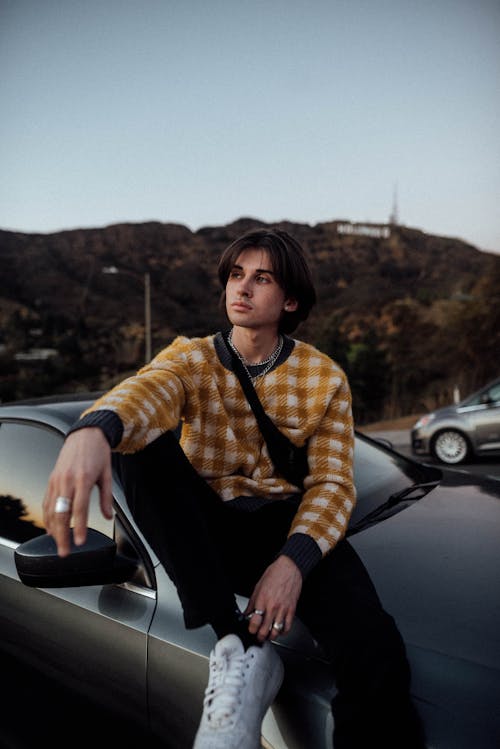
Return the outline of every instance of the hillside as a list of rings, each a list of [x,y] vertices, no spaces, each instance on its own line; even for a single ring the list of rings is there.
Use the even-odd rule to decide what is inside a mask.
[[[28,234],[0,231],[0,324],[2,351],[0,355],[0,396],[1,400],[78,389],[99,389],[141,365],[144,355],[144,273],[150,273],[153,351],[157,351],[177,334],[204,335],[226,323],[218,307],[219,289],[215,270],[220,250],[246,229],[267,224],[248,217],[226,226],[206,227],[194,232],[182,225],[161,223],[125,224],[47,234]],[[344,220],[311,225],[286,222],[279,224],[299,239],[308,252],[317,284],[318,304],[310,318],[296,333],[336,358],[349,373],[358,420],[365,422],[422,410],[450,400],[454,385],[469,391],[498,374],[500,342],[500,256],[485,253],[457,239],[435,236],[402,226],[353,225]],[[110,265],[120,270],[112,276],[102,272]]]

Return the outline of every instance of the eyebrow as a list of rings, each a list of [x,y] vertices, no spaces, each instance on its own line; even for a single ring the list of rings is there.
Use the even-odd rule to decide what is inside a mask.
[[[274,271],[270,269],[263,269],[257,268],[255,271],[256,274],[262,273],[266,273],[271,275],[275,275]],[[236,263],[232,266],[234,270],[235,269],[244,270],[243,266],[240,265]]]

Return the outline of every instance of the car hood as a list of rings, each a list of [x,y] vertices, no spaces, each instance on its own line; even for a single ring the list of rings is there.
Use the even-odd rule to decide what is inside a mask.
[[[485,482],[472,478],[467,484],[462,474],[453,476],[451,472],[445,474],[441,485],[407,509],[353,537],[351,542],[360,555],[378,591],[384,607],[393,615],[408,645],[500,669],[500,543],[500,482]]]
[[[439,418],[447,418],[454,417],[458,414],[457,405],[450,405],[434,410],[432,413],[434,417]]]

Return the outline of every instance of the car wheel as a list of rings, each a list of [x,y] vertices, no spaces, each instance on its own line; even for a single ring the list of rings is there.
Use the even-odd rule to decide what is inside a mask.
[[[469,444],[465,436],[458,431],[453,429],[450,429],[439,432],[433,439],[431,450],[434,457],[441,462],[447,464],[457,464],[463,462],[468,456],[470,451]]]

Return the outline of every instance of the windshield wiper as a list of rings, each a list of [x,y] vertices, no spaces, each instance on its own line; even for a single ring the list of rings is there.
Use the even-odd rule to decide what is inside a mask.
[[[417,483],[404,488],[400,491],[393,494],[382,504],[373,510],[365,516],[352,527],[348,531],[346,535],[349,536],[359,532],[369,526],[386,519],[399,512],[425,496],[440,483],[439,479],[433,481]]]
[[[411,495],[415,494],[416,495],[411,497],[412,501],[416,501],[422,498],[440,483],[440,478],[432,481],[417,483],[409,486],[402,490],[391,495],[387,501],[382,507],[388,506],[393,507],[404,499],[408,499]]]

